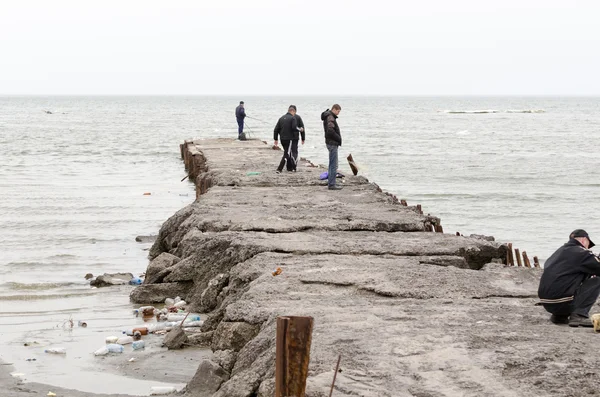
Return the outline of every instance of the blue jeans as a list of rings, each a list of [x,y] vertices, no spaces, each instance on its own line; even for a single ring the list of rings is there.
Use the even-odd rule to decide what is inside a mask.
[[[237,119],[238,127],[238,135],[241,135],[243,133],[244,121],[243,119]]]
[[[338,165],[338,151],[339,145],[334,145],[326,144],[327,148],[329,152],[329,156],[328,179],[328,187],[332,187],[336,185],[336,177]]]

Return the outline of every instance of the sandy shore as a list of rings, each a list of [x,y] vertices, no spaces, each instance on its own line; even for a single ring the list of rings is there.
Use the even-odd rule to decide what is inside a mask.
[[[164,337],[156,335],[149,335],[144,338],[146,345],[145,350],[132,352],[128,350],[122,354],[111,355],[100,357],[87,357],[90,353],[86,351],[79,353],[86,358],[77,369],[75,376],[80,378],[68,384],[92,384],[92,377],[100,376],[104,379],[112,380],[115,384],[102,390],[98,390],[97,394],[84,388],[69,389],[41,383],[25,381],[10,374],[18,373],[13,364],[5,361],[0,361],[0,385],[5,386],[5,391],[0,394],[4,397],[12,397],[46,395],[51,391],[59,396],[77,397],[82,396],[140,396],[149,395],[151,387],[169,384],[181,389],[194,375],[200,362],[211,354],[210,350],[202,348],[190,347],[183,350],[168,350],[160,346]],[[127,393],[106,392],[119,387],[119,381],[123,388],[127,388]],[[27,380],[35,380],[35,375],[27,374]],[[48,358],[60,361],[63,357],[55,356]],[[68,372],[70,367],[66,366],[63,371]],[[62,361],[59,365],[65,365]]]

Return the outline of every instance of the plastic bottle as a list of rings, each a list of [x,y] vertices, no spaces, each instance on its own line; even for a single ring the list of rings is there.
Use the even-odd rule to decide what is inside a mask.
[[[44,350],[45,353],[54,354],[66,354],[66,349],[62,347],[56,347],[52,348],[49,348]]]
[[[182,300],[179,296],[178,296],[174,298],[174,304],[177,303]]]
[[[124,351],[124,347],[122,345],[118,344],[110,344],[105,346],[108,350],[109,352],[114,353],[121,353]]]
[[[186,328],[199,327],[201,327],[202,326],[204,322],[201,319],[200,321],[196,321],[184,322],[183,326]]]
[[[152,386],[150,395],[164,395],[172,393],[177,391],[175,387],[155,386],[157,387],[153,387]]]
[[[200,316],[196,314],[193,314],[187,315],[187,313],[171,313],[167,315],[167,320],[170,321],[182,321],[187,316],[186,322],[191,321],[200,321]]]
[[[107,347],[108,346],[104,346],[102,347],[96,351],[94,353],[95,356],[103,356],[108,354],[109,352],[109,351]]]
[[[165,304],[167,307],[172,306],[174,305],[175,301],[173,298],[166,298],[165,300]]]
[[[116,343],[119,338],[116,336],[110,336],[105,339],[105,340],[107,344],[112,344]]]
[[[149,331],[148,327],[135,327],[137,328],[129,329],[123,331],[123,334],[130,335],[128,336],[133,336],[136,331],[139,332],[140,332],[141,335],[147,335]]]
[[[134,341],[132,344],[132,348],[133,350],[137,350],[145,348],[145,342],[142,340],[138,340],[140,341]]]
[[[185,301],[181,300],[177,302],[173,305],[177,308],[183,307],[187,305],[187,303]]]
[[[132,285],[141,285],[143,283],[143,279],[138,277],[135,277],[129,281],[129,284]]]
[[[130,336],[124,336],[120,338],[119,338],[116,343],[120,345],[123,345],[130,344],[133,342],[133,338]]]

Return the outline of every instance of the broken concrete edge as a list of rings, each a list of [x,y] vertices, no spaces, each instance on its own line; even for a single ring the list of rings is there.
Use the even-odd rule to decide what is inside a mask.
[[[191,335],[186,343],[203,346],[210,346],[213,351],[213,361],[201,364],[197,375],[198,377],[203,367],[206,373],[212,373],[216,377],[211,387],[216,387],[213,393],[220,389],[222,384],[235,375],[234,370],[238,353],[247,347],[265,327],[274,328],[273,313],[266,314],[267,318],[251,323],[226,317],[226,309],[229,304],[241,298],[253,279],[244,280],[244,285],[238,285],[238,291],[228,295],[231,281],[228,273],[221,273],[204,285],[194,285],[193,281],[181,281],[169,280],[172,271],[167,268],[157,273],[159,280],[156,284],[150,283],[137,289],[142,291],[146,288],[146,293],[132,293],[132,300],[141,303],[157,303],[172,295],[174,288],[181,292],[176,294],[190,301],[197,301],[202,312],[213,310],[206,320],[201,334]],[[175,254],[177,259],[186,257],[185,252],[180,249],[179,244],[182,239],[180,227],[192,213],[194,204],[191,204],[178,212],[166,222],[172,222],[170,227],[163,227],[152,248],[150,257],[155,260],[165,253]],[[188,143],[186,167],[195,167],[199,170],[195,178],[198,193],[197,198],[208,191],[213,185],[213,180],[209,172],[203,152],[191,148],[192,144]],[[476,253],[466,249],[462,254],[467,266],[461,265],[455,267],[480,269],[488,262]],[[270,379],[268,374],[257,374],[257,378],[250,381],[253,391],[270,389]],[[247,260],[263,251],[258,251],[234,263],[230,264],[230,268]],[[426,216],[431,225],[439,224],[439,217]],[[441,264],[434,259],[428,258],[420,262],[426,264]],[[383,192],[376,184],[370,183],[371,188],[378,192]],[[392,194],[384,193],[397,205],[398,201]],[[201,376],[197,381],[211,383]],[[227,355],[227,360],[220,359],[221,355]],[[167,230],[175,230],[175,233],[168,234]],[[219,391],[224,397],[227,390]],[[418,212],[415,206],[412,211]],[[507,245],[499,245],[505,249]],[[193,380],[188,387],[194,384]],[[152,293],[156,296],[151,298]]]

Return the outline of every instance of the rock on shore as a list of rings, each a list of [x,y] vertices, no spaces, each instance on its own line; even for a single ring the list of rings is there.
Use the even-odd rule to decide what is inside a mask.
[[[597,378],[593,356],[584,352],[593,336],[587,331],[550,325],[541,309],[534,305],[540,269],[504,268],[500,263],[507,253],[504,245],[479,236],[467,237],[431,232],[432,226],[441,224],[439,218],[421,214],[416,207],[404,206],[360,175],[347,177],[342,191],[329,191],[317,177],[323,170],[301,161],[297,173],[274,173],[281,155],[262,142],[220,139],[185,143],[181,152],[191,178],[196,182],[198,199],[165,222],[153,246],[145,284],[135,289],[130,298],[137,303],[155,303],[177,294],[190,303],[191,310],[209,313],[201,334],[190,336],[190,342],[212,347],[213,358],[202,363],[186,390],[186,396],[241,397],[274,395],[276,317],[280,315],[303,315],[315,318],[306,396],[328,396],[338,354],[342,354],[341,372],[337,376],[335,396],[516,396],[549,395],[561,384],[559,395],[585,395],[596,391]],[[583,380],[575,374],[591,373]],[[281,274],[273,276],[275,268],[282,268]]]

